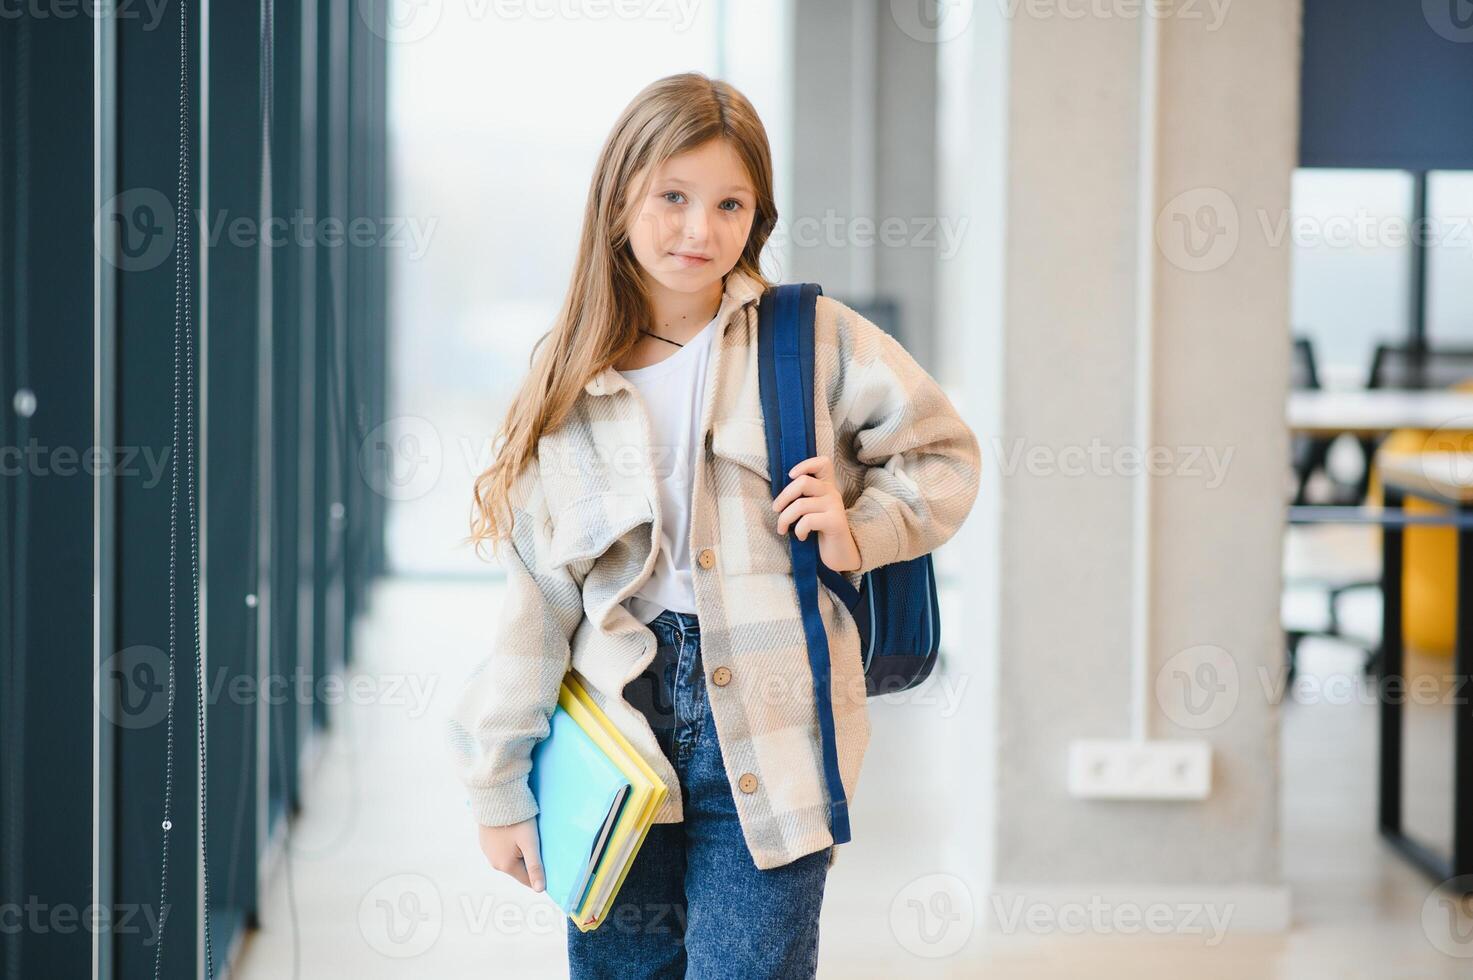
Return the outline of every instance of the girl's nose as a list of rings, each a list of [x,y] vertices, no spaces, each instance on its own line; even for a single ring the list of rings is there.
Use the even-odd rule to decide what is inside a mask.
[[[686,208],[683,231],[685,244],[691,247],[699,247],[705,244],[709,224],[709,220],[703,208],[697,207]]]

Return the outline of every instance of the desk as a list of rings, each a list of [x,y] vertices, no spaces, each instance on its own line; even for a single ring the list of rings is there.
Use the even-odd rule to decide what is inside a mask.
[[[1406,835],[1402,826],[1402,779],[1404,664],[1402,625],[1403,522],[1390,520],[1382,526],[1383,562],[1382,678],[1380,687],[1379,826],[1382,835],[1413,863],[1440,882],[1473,874],[1473,693],[1468,682],[1473,675],[1473,526],[1468,523],[1473,502],[1473,453],[1433,452],[1413,454],[1380,454],[1379,465],[1388,517],[1402,517],[1405,497],[1416,496],[1452,507],[1457,524],[1457,589],[1453,708],[1453,839],[1451,856],[1445,856]],[[1459,881],[1465,894],[1473,894],[1473,877]],[[1387,697],[1392,681],[1400,684],[1392,697]]]
[[[1289,429],[1297,434],[1331,437],[1344,433],[1372,436],[1403,428],[1426,429],[1452,428],[1473,429],[1473,393],[1455,392],[1443,390],[1369,389],[1340,391],[1317,389],[1292,391],[1288,399],[1286,416]]]

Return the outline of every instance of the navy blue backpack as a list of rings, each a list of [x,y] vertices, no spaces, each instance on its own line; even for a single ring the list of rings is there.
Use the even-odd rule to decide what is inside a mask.
[[[857,590],[843,575],[824,566],[818,556],[816,534],[800,541],[790,529],[789,546],[806,636],[823,747],[825,775],[830,798],[830,822],[835,845],[851,840],[846,798],[839,773],[830,690],[831,684],[829,647],[818,604],[818,585],[821,580],[848,608],[858,626],[868,697],[907,690],[926,680],[935,664],[941,639],[933,562],[929,554],[866,571]],[[759,378],[774,499],[790,481],[786,474],[796,464],[816,454],[813,405],[814,323],[817,297],[823,292],[817,283],[776,285],[766,292],[759,305]]]

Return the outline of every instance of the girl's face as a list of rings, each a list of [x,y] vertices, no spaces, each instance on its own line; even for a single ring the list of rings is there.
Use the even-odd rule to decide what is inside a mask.
[[[629,235],[632,252],[649,277],[672,291],[687,293],[703,291],[720,280],[735,266],[747,241],[754,218],[756,197],[744,165],[729,144],[721,139],[712,139],[700,146],[673,157],[656,168],[648,193],[639,204]],[[639,187],[640,174],[633,185]]]

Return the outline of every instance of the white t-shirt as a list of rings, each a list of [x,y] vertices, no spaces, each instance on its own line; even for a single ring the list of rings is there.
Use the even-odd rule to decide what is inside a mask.
[[[709,357],[718,318],[714,317],[703,329],[672,354],[656,364],[618,372],[638,389],[649,417],[651,429],[650,461],[655,471],[663,523],[654,570],[649,580],[622,604],[641,622],[649,622],[665,609],[696,614],[689,550],[690,509],[695,461],[699,453],[699,426],[707,380]]]

